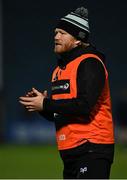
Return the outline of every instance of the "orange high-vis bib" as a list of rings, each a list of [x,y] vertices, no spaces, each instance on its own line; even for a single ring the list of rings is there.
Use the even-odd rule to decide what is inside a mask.
[[[56,72],[58,77],[57,81],[69,79],[70,81],[70,92],[68,93],[53,94],[51,98],[55,100],[62,99],[69,99],[76,98],[77,96],[77,70],[80,63],[88,58],[94,58],[100,61],[104,67],[106,79],[105,77],[105,84],[102,92],[95,106],[91,112],[90,115],[90,119],[89,123],[85,123],[85,118],[83,123],[73,123],[75,122],[69,124],[62,127],[58,130],[56,132],[56,136],[59,150],[62,150],[76,147],[88,141],[99,144],[110,144],[114,143],[114,133],[112,116],[111,105],[111,101],[109,88],[108,77],[108,73],[104,64],[100,58],[96,55],[92,54],[84,54],[77,58],[72,61],[66,65],[66,69],[62,69],[62,71],[58,66],[54,71],[52,77],[52,82],[54,81],[56,74]],[[72,116],[70,115],[66,115],[67,117]]]

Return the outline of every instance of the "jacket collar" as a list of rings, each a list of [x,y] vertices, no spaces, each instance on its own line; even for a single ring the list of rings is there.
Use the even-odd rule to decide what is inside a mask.
[[[58,62],[58,66],[62,69],[64,69],[68,63],[72,61],[83,54],[89,53],[93,53],[99,55],[100,57],[100,54],[93,45],[90,45],[85,48],[81,46],[79,46],[75,48],[68,52],[66,52],[60,55],[60,59],[59,57],[57,64]]]

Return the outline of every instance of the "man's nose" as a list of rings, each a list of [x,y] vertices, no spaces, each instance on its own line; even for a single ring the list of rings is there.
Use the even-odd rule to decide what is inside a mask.
[[[54,38],[56,39],[60,39],[60,33],[58,32],[55,36]]]

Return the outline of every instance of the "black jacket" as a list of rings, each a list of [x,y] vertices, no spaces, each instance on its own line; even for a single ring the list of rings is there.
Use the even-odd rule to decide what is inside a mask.
[[[76,116],[83,115],[85,118],[84,119],[84,123],[86,123],[85,121],[89,119],[88,118],[92,109],[96,103],[101,93],[104,86],[105,80],[105,71],[103,66],[101,62],[94,58],[89,58],[84,61],[81,62],[78,68],[77,77],[77,98],[60,100],[53,100],[47,97],[44,101],[44,108],[43,112],[39,112],[47,119],[53,121],[55,120],[55,123],[58,124],[63,121],[62,120],[62,116],[64,116],[64,114],[70,114]],[[60,154],[63,160],[76,158],[76,157],[80,158],[84,154],[91,152],[95,153],[93,154],[95,158],[105,158],[112,162],[113,160],[114,149],[114,145],[112,144],[96,144],[89,142],[87,142],[75,148],[60,151]],[[58,61],[58,66],[60,66],[60,68],[66,68],[66,65],[77,57],[83,54],[90,53],[92,53],[98,55],[104,63],[105,59],[104,55],[96,50],[92,45],[84,49],[83,47],[78,47],[67,53],[64,53]],[[60,119],[56,120],[53,115],[53,113],[57,113],[61,115]],[[71,123],[70,118],[68,122],[68,118],[63,118],[65,124]]]

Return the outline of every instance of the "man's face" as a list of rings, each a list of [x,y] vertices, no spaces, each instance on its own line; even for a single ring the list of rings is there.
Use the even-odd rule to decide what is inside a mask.
[[[58,54],[59,54],[69,51],[78,45],[76,45],[77,40],[71,35],[65,31],[61,29],[56,28],[55,30],[55,34],[54,39],[55,43],[54,52]]]

